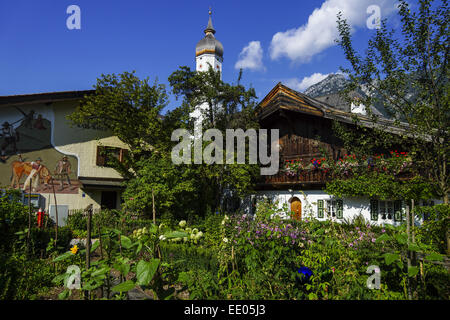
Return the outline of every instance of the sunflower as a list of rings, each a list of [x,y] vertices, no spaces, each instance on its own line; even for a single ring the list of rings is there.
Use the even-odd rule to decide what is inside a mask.
[[[71,254],[76,254],[78,250],[78,249],[77,245],[75,245],[69,250],[73,253]]]

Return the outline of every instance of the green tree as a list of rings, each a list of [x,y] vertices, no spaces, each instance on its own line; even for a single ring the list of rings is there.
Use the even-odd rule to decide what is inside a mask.
[[[127,187],[123,195],[126,208],[136,212],[140,212],[149,217],[152,217],[153,205],[153,198],[154,200],[155,210],[159,216],[167,214],[170,214],[177,218],[184,218],[188,215],[197,213],[199,192],[198,187],[198,178],[194,167],[187,165],[183,165],[177,166],[172,163],[170,156],[166,153],[153,153],[153,154],[139,161],[135,166],[137,169],[135,178],[131,179],[127,182]]]
[[[204,72],[191,71],[189,67],[183,66],[169,76],[169,81],[177,98],[182,96],[183,106],[191,113],[200,105],[207,105],[203,111],[202,131],[212,128],[220,130],[225,138],[225,129],[241,129],[245,131],[250,128],[255,129],[259,128],[255,115],[256,101],[256,95],[253,87],[247,90],[240,82],[242,75],[242,70],[239,74],[237,84],[229,84],[222,81],[219,73],[210,66],[209,70]],[[221,203],[221,197],[226,190],[237,196],[244,196],[250,192],[259,170],[257,164],[248,164],[248,142],[246,142],[246,164],[201,164],[197,166],[202,201],[205,211],[208,206],[215,210],[219,208]],[[193,128],[193,121],[190,121],[190,128]],[[225,158],[226,142],[223,152]]]
[[[153,194],[155,198],[155,208],[158,215],[171,208],[175,210],[191,202],[195,197],[191,171],[184,167],[175,167],[170,160],[171,139],[171,132],[176,128],[185,126],[186,116],[183,106],[163,115],[161,114],[168,102],[165,86],[156,82],[151,86],[148,79],[141,80],[133,73],[125,72],[118,75],[101,75],[95,86],[95,93],[86,97],[80,105],[68,118],[74,124],[82,127],[108,131],[128,145],[129,149],[128,155],[122,163],[113,157],[109,157],[111,161],[110,165],[116,169],[126,178],[124,195],[125,207],[151,216],[153,204]]]
[[[149,84],[149,79],[140,80],[134,73],[125,72],[118,75],[114,74],[102,75],[97,80],[94,94],[85,96],[84,100],[68,118],[75,125],[93,129],[109,131],[129,146],[130,152],[127,163],[128,167],[133,168],[134,161],[138,161],[167,141],[167,136],[163,129],[165,125],[161,113],[168,102],[167,93],[163,84],[158,84],[156,80],[153,85]],[[121,174],[128,175],[130,171],[116,164],[117,169],[121,170]]]
[[[362,129],[364,134],[352,141],[353,149],[366,145],[366,149],[374,149],[375,144],[387,146],[395,144],[408,146],[415,165],[424,178],[428,179],[437,186],[438,195],[443,198],[445,203],[449,203],[449,176],[448,172],[450,112],[448,100],[449,84],[448,80],[449,34],[448,22],[449,18],[448,1],[420,0],[416,12],[406,1],[401,0],[398,7],[401,20],[401,31],[388,30],[385,19],[369,42],[365,55],[361,56],[353,46],[350,26],[340,13],[337,22],[340,35],[338,42],[344,51],[346,58],[350,63],[350,68],[340,68],[350,77],[350,84],[345,93],[358,89],[369,93],[360,101],[366,106],[374,105],[383,107],[391,117],[393,121],[381,121],[371,111],[367,110],[375,129],[371,135]],[[341,135],[344,140],[350,141],[351,135]],[[358,127],[362,128],[360,120],[355,118]]]

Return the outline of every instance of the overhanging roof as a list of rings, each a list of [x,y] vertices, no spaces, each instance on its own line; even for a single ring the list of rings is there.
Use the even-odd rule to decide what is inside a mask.
[[[81,100],[87,95],[95,93],[95,90],[83,90],[81,91],[72,91],[54,92],[44,93],[28,94],[18,95],[0,96],[0,107],[5,106],[17,105],[21,105],[33,103],[47,103],[59,101],[76,100]]]
[[[259,121],[266,119],[279,110],[288,110],[299,113],[307,114],[347,123],[354,124],[355,117],[359,120],[360,124],[366,127],[375,127],[384,130],[388,130],[393,133],[398,134],[403,134],[409,125],[405,123],[395,124],[393,120],[388,119],[378,116],[378,120],[375,124],[370,117],[362,115],[344,111],[333,107],[325,102],[315,99],[294,90],[286,86],[279,82],[265,97],[259,104],[257,114]]]
[[[122,189],[124,188],[123,183],[126,179],[118,178],[111,178],[89,177],[78,177],[78,179],[82,184],[82,188],[87,189]]]

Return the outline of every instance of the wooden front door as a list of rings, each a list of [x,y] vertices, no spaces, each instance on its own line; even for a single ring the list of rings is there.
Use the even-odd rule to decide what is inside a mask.
[[[294,216],[293,218],[300,221],[301,220],[302,208],[302,204],[300,200],[298,198],[294,197],[291,201],[291,211],[294,212]]]

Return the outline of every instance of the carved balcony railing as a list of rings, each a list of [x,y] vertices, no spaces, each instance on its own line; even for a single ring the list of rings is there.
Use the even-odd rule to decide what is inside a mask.
[[[300,170],[294,174],[287,174],[285,170],[281,169],[277,174],[270,176],[263,176],[261,183],[266,184],[275,184],[310,183],[324,183],[330,179],[331,177],[330,173],[326,170],[322,169],[312,169]]]
[[[288,172],[284,169],[280,169],[278,173],[274,175],[268,176],[261,176],[259,184],[273,185],[274,184],[284,185],[293,184],[314,184],[318,185],[323,184],[334,179],[342,179],[354,177],[353,176],[358,173],[351,172],[346,175],[341,175],[333,174],[329,169],[325,168],[320,168],[314,169],[306,169],[300,170],[294,173],[292,172]],[[399,180],[408,180],[414,177],[415,174],[411,171],[406,171],[394,175]],[[373,170],[372,168],[367,170]]]

